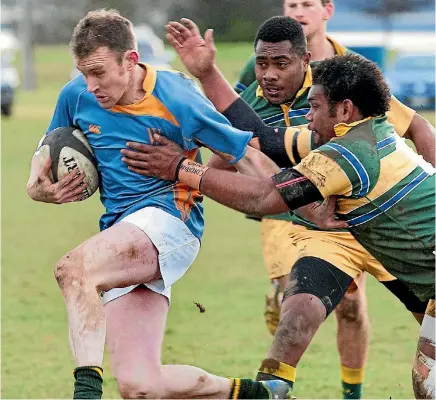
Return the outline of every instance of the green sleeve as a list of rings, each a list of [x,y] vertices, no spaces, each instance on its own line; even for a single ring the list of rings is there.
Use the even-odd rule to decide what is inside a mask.
[[[253,54],[242,69],[238,79],[238,81],[235,85],[235,90],[238,94],[242,92],[254,82],[256,81],[255,70],[255,55]]]

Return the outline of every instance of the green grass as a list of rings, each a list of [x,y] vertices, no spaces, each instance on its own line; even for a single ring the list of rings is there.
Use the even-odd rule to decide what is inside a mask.
[[[59,89],[68,79],[72,63],[65,47],[38,47],[36,53],[38,90],[28,93],[19,93],[12,118],[2,120],[2,240],[2,343],[2,398],[67,398],[71,396],[73,363],[68,344],[67,325],[63,302],[52,273],[55,262],[67,251],[98,231],[98,218],[102,210],[97,195],[83,203],[57,206],[32,202],[26,195],[26,184],[31,156],[38,141],[47,127]],[[258,223],[206,199],[206,229],[202,249],[196,262],[183,279],[175,286],[164,345],[163,357],[165,363],[192,364],[226,376],[253,376],[271,341],[263,322],[263,299],[269,285],[262,261]],[[365,398],[412,398],[410,371],[416,345],[418,326],[398,301],[372,279],[368,283],[369,312],[372,327],[370,351],[365,386]],[[339,365],[335,342],[335,322],[332,316],[321,328],[299,366],[295,394],[301,398],[340,398]],[[239,70],[251,52],[251,45],[220,45],[218,52],[218,62],[231,82],[235,81]],[[109,360],[105,357],[105,398],[118,398],[115,382],[110,373]],[[207,310],[201,315],[192,301],[203,303]]]

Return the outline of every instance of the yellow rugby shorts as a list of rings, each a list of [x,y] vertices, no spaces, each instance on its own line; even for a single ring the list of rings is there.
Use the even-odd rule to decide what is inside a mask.
[[[396,279],[371,255],[364,248],[349,232],[337,232],[312,230],[300,225],[287,221],[263,218],[261,222],[261,234],[263,255],[270,279],[275,279],[288,274],[297,260],[303,257],[317,257],[330,263],[356,280],[363,271],[368,272],[381,282],[391,281]]]

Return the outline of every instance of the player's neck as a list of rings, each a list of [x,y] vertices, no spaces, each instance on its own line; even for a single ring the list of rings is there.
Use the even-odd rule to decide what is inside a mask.
[[[129,105],[134,104],[138,102],[145,96],[145,92],[143,88],[143,84],[147,71],[139,65],[136,65],[132,73],[131,80],[132,82],[129,89],[126,91],[119,101],[117,105]]]
[[[334,47],[330,41],[326,38],[326,34],[324,29],[323,29],[313,34],[310,38],[307,38],[308,42],[308,49],[311,53],[311,61],[320,61],[335,55],[335,51]]]

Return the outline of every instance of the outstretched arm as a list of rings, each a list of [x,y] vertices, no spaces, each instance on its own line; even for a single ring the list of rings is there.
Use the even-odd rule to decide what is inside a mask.
[[[262,177],[262,178],[233,173],[209,168],[205,173],[201,181],[200,189],[203,194],[219,203],[236,210],[251,215],[262,216],[266,215],[279,214],[289,210],[287,205],[278,192],[273,181],[270,177]]]
[[[159,135],[155,135],[157,145],[133,144],[128,144],[130,148],[139,150],[138,152],[123,149],[124,161],[129,165],[129,169],[139,174],[158,177],[167,180],[181,181],[193,188],[201,190],[205,195],[218,202],[229,207],[247,214],[260,216],[280,213],[300,207],[323,198],[317,188],[304,176],[292,168],[282,171],[260,152],[255,149],[250,148],[245,157],[233,165],[242,173],[238,174],[206,167],[187,159],[183,156],[183,151],[178,145]],[[246,170],[253,171],[253,165],[259,175],[255,177],[243,174]]]

